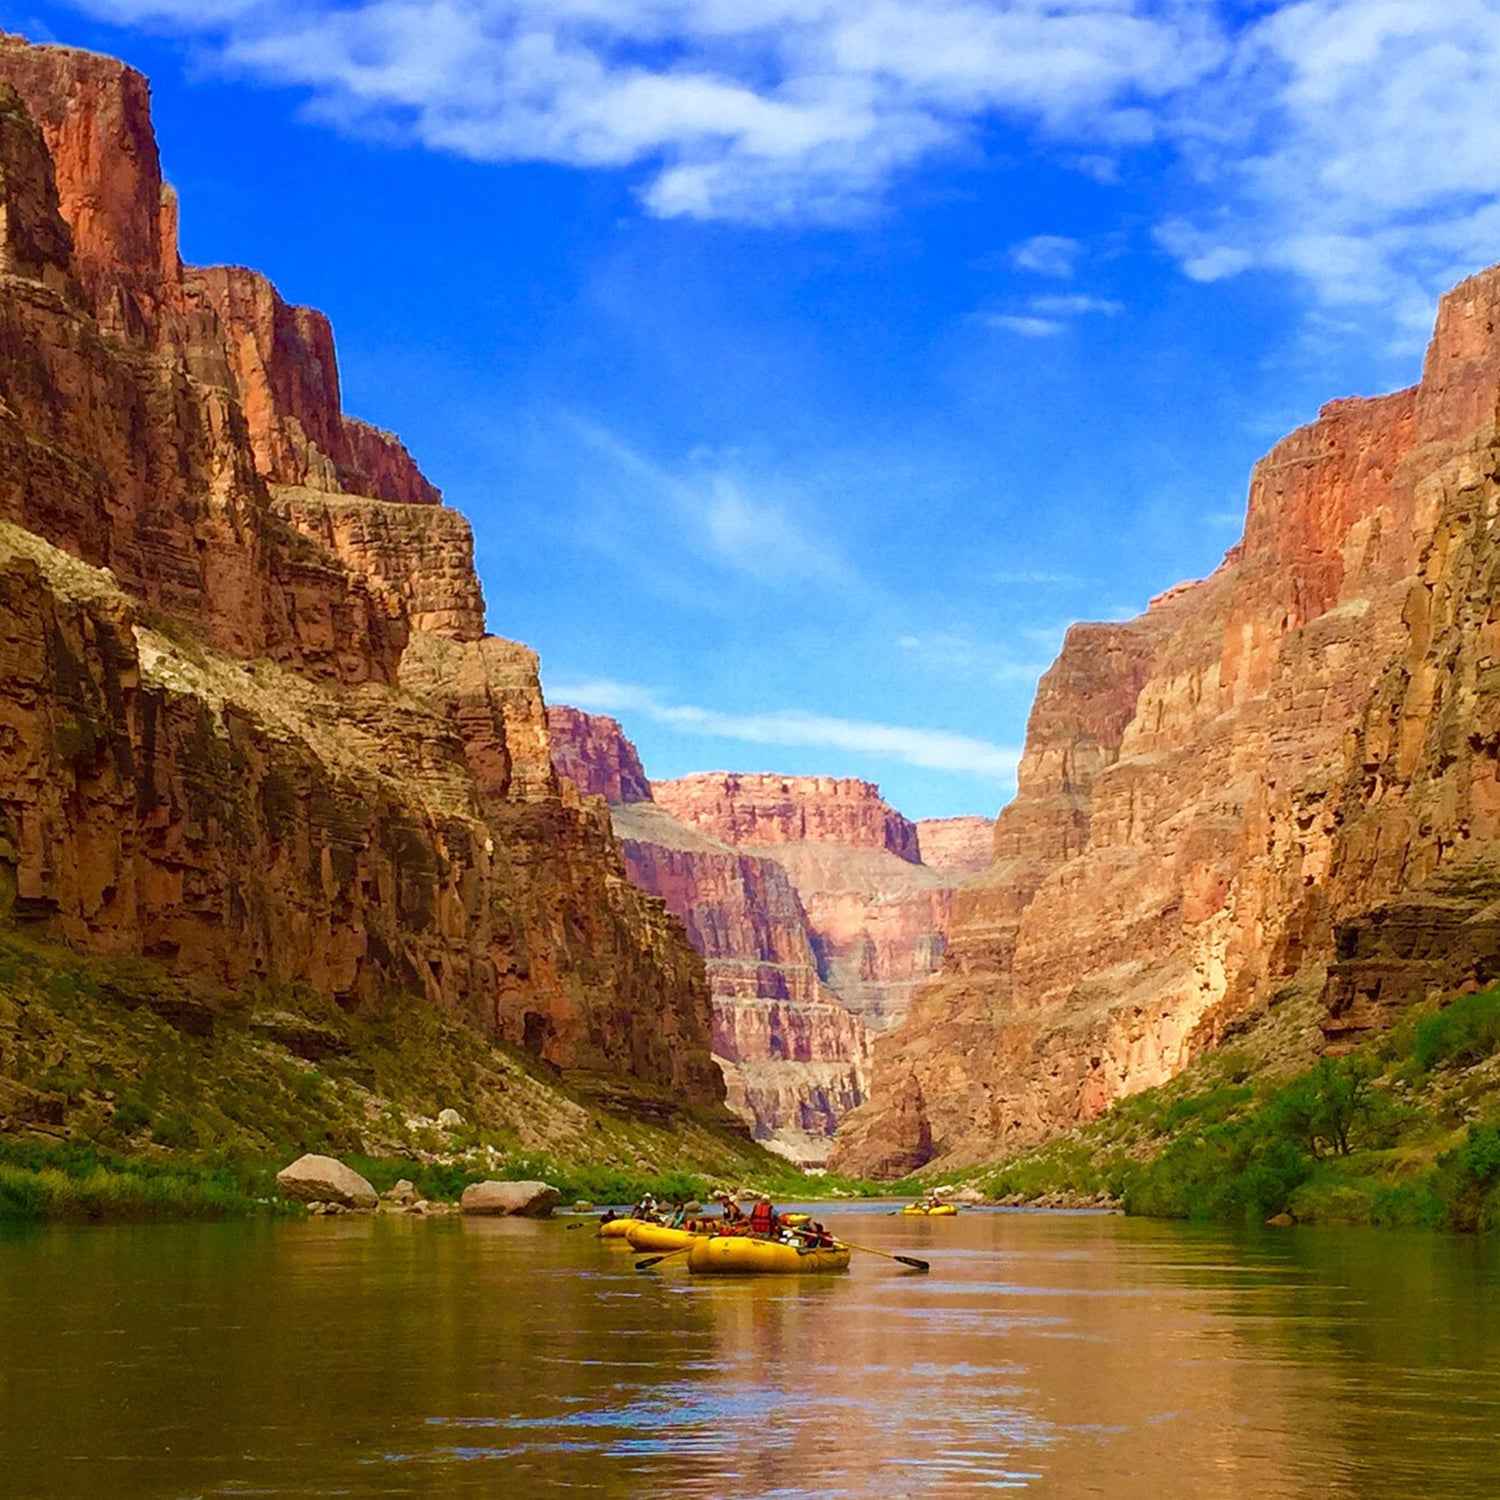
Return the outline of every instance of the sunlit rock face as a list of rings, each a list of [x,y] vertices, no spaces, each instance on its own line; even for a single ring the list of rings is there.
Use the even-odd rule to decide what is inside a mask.
[[[664,907],[627,882],[606,810],[556,780],[534,654],[486,635],[469,531],[396,440],[342,414],[332,333],[322,315],[284,304],[264,277],[236,268],[186,269],[177,255],[175,200],[162,182],[144,79],[114,59],[2,37],[0,41],[0,878],[0,918],[30,922],[87,950],[144,953],[216,989],[300,981],[346,1005],[432,1002],[565,1068],[630,1072],[692,1103],[722,1099],[704,966]]]
[[[651,789],[637,751],[616,720],[603,715],[587,714],[564,705],[550,705],[548,712],[553,762],[558,772],[587,794],[601,796],[611,805],[651,801]]]
[[[715,1007],[715,1049],[728,1083],[729,1099],[761,1137],[803,1162],[822,1163],[839,1122],[865,1097],[868,1033],[900,1016],[909,995],[941,965],[952,887],[966,868],[987,863],[994,825],[983,819],[935,820],[917,827],[888,807],[869,783],[831,778],[719,774],[644,785],[637,755],[614,720],[552,708],[554,759],[577,785],[610,799],[632,879],[668,903],[707,962]],[[923,839],[930,839],[944,865],[940,872],[918,862]]]
[[[1469,279],[1443,299],[1420,385],[1384,398],[1338,401],[1274,449],[1253,471],[1244,538],[1209,579],[1171,591],[1130,624],[1076,627],[1038,690],[1014,802],[1000,814],[993,866],[959,892],[944,973],[917,997],[903,1026],[877,1044],[872,1102],[841,1129],[838,1163],[854,1171],[916,1153],[957,1164],[1042,1138],[1172,1075],[1231,1025],[1293,985],[1322,991],[1331,1044],[1388,1023],[1413,1001],[1485,982],[1500,970],[1500,612],[1496,612],[1500,377],[1500,270]]]
[[[962,879],[985,870],[992,861],[995,824],[993,819],[979,816],[960,816],[941,819],[919,820],[917,826],[921,863],[938,873]]]

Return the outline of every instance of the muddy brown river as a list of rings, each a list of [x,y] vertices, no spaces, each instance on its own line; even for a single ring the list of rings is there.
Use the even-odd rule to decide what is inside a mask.
[[[667,1497],[965,1496],[994,1492],[1168,1500],[1226,1497],[1492,1497],[1500,1493],[1500,1246],[1474,1240],[1356,1230],[1226,1231],[1100,1216],[975,1210],[948,1221],[904,1220],[867,1205],[826,1211],[837,1230],[859,1243],[931,1259],[928,1277],[858,1254],[850,1275],[799,1280],[692,1278],[669,1262],[650,1275],[569,1222],[366,1220],[0,1231],[0,1496],[54,1497],[601,1495]]]

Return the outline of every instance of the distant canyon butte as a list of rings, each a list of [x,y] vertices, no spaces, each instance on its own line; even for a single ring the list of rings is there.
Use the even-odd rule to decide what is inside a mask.
[[[212,999],[264,984],[303,984],[343,1006],[431,1004],[574,1075],[625,1074],[703,1110],[730,1104],[754,1131],[797,1159],[873,1176],[976,1163],[1049,1137],[1164,1079],[1291,994],[1317,998],[1328,1049],[1389,1026],[1413,1003],[1486,983],[1500,973],[1500,271],[1484,271],[1444,297],[1419,384],[1377,399],[1336,401],[1255,467],[1244,535],[1209,579],[1172,588],[1129,623],[1075,626],[1037,689],[1014,799],[998,818],[912,825],[862,781],[743,773],[651,782],[617,724],[544,703],[533,653],[487,633],[470,532],[396,438],[343,413],[331,326],[245,268],[184,266],[141,75],[110,58],[3,37],[0,61],[0,917],[95,953],[147,955]]]

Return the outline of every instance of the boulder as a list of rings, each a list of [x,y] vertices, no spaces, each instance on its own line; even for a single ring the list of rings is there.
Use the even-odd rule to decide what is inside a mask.
[[[465,1123],[463,1118],[458,1111],[450,1107],[442,1109],[436,1117],[436,1122],[442,1129],[453,1129],[462,1127]]]
[[[405,1206],[415,1202],[417,1197],[413,1182],[402,1178],[390,1189],[383,1196],[388,1203]]]
[[[462,1194],[459,1206],[460,1212],[466,1215],[548,1217],[561,1198],[560,1192],[548,1184],[532,1181],[487,1181],[470,1185]]]
[[[284,1196],[305,1203],[322,1202],[347,1207],[372,1208],[378,1203],[377,1195],[369,1182],[350,1168],[332,1157],[306,1153],[276,1175],[277,1186]]]

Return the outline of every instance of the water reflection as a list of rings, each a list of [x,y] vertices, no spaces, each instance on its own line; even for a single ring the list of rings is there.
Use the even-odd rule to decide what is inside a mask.
[[[319,1220],[301,1224],[59,1230],[0,1238],[0,1492],[22,1496],[353,1495],[531,1495],[572,1488],[609,1496],[944,1496],[999,1491],[1167,1500],[1241,1496],[1491,1496],[1500,1441],[1500,1338],[1489,1310],[1500,1280],[1496,1248],[1474,1242],[1351,1231],[1237,1235],[1107,1217],[975,1212],[944,1222],[902,1220],[866,1210],[838,1216],[852,1240],[932,1260],[926,1278],[863,1255],[848,1278],[695,1280],[671,1265],[637,1275],[631,1256],[556,1223]]]

